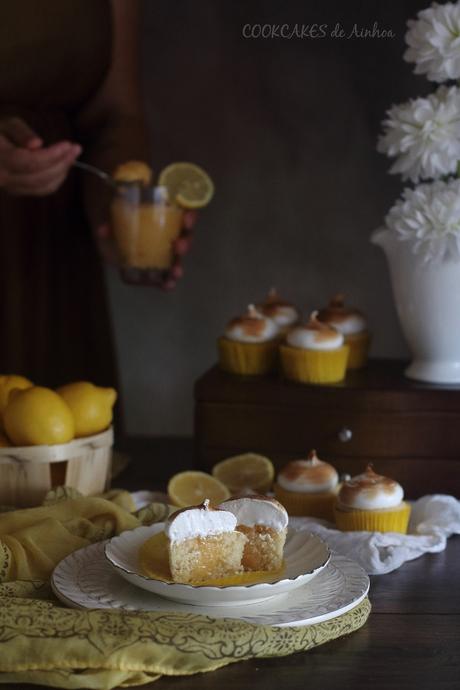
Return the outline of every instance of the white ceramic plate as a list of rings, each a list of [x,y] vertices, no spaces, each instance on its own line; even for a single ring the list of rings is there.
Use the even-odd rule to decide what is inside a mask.
[[[330,558],[330,553],[326,544],[317,536],[305,531],[300,532],[288,531],[284,552],[285,568],[282,578],[273,577],[266,582],[257,584],[219,587],[215,586],[196,586],[174,583],[169,583],[143,575],[139,567],[138,555],[141,545],[150,537],[164,529],[164,522],[127,531],[105,543],[105,555],[110,563],[120,575],[132,584],[171,600],[189,604],[211,606],[231,606],[242,603],[253,603],[263,601],[280,595],[305,584],[325,568]]]
[[[52,576],[51,581],[56,596],[68,606],[86,609],[112,609],[191,613],[211,616],[215,618],[236,618],[255,624],[279,626],[305,626],[335,618],[358,605],[367,594],[369,587],[369,577],[359,565],[345,557],[333,554],[326,568],[312,580],[280,597],[273,598],[261,603],[219,607],[196,606],[173,602],[136,587],[120,577],[104,556],[104,543],[100,542],[81,549],[71,554],[58,564]]]

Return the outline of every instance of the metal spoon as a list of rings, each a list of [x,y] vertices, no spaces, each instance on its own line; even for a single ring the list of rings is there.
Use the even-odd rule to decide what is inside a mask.
[[[112,188],[118,189],[118,186],[116,182],[110,174],[92,165],[79,161],[74,161],[73,166],[81,169],[96,175]]]

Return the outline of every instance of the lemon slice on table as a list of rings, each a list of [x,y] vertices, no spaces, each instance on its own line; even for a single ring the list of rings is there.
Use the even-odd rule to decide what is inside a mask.
[[[216,505],[229,498],[230,494],[226,486],[217,479],[206,473],[197,471],[184,471],[173,476],[168,483],[167,492],[172,503],[180,508],[201,504],[205,499],[209,499],[211,505]]]
[[[159,176],[158,184],[167,188],[170,200],[175,202],[182,207],[186,209],[200,209],[207,205],[210,201],[214,193],[214,185],[208,174],[199,166],[191,163],[183,162],[171,164],[162,170]]]
[[[270,490],[274,477],[274,467],[271,461],[264,456],[252,453],[247,453],[231,457],[216,464],[212,470],[212,475],[219,480],[233,493],[237,493],[247,491],[252,491],[256,493],[264,493]]]

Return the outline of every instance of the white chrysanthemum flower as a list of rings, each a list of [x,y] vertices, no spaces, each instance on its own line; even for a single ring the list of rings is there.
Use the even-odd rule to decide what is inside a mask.
[[[416,63],[415,74],[426,74],[429,80],[439,82],[460,78],[460,2],[452,3],[450,2],[442,5],[435,3],[429,8],[421,11],[417,14],[417,19],[408,21],[409,29],[405,37],[408,48],[404,55],[405,61]]]
[[[401,105],[396,105],[387,111],[387,118],[383,121],[384,131],[378,142],[378,150],[397,160],[390,169],[390,173],[401,173],[404,180],[409,179],[414,182],[424,179],[435,178],[456,172],[460,156],[460,89],[454,86],[449,88],[442,86],[426,98],[420,97]]]
[[[406,188],[403,192],[402,196],[390,210],[385,219],[386,228],[396,233],[401,241],[409,241],[413,243],[412,248],[415,253],[421,253],[424,257],[425,261],[434,260],[460,259],[460,179],[453,179],[448,182],[438,181],[428,184],[422,184],[414,189]]]

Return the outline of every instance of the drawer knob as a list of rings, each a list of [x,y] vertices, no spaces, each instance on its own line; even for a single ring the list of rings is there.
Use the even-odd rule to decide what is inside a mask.
[[[353,435],[353,434],[352,430],[346,427],[343,427],[338,433],[338,437],[340,441],[344,443],[348,442],[352,439]]]

